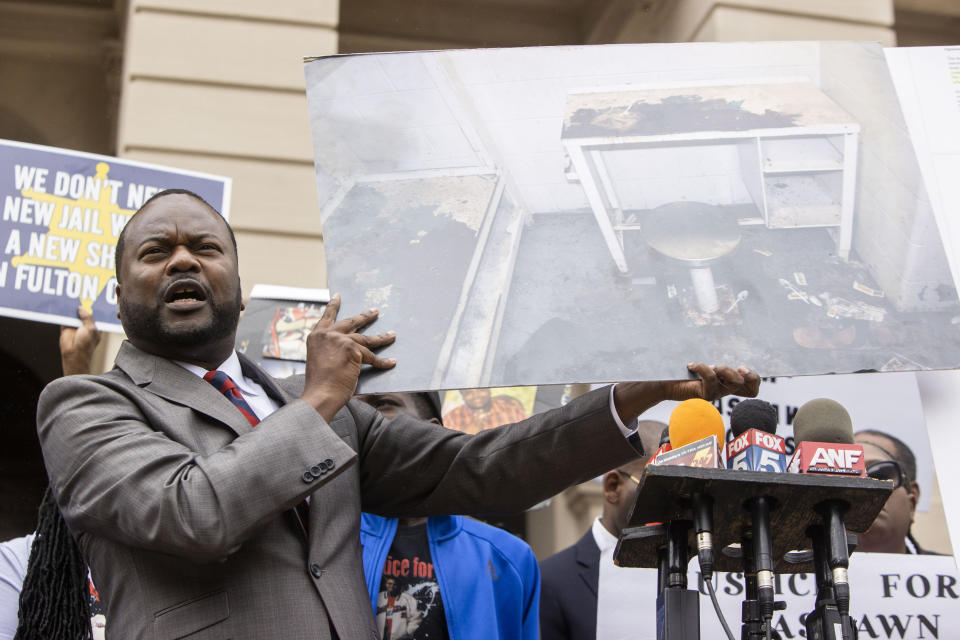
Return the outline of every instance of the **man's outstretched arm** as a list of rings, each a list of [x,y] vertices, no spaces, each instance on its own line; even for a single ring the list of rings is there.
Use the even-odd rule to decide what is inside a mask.
[[[620,422],[629,424],[638,414],[662,401],[695,398],[713,400],[731,393],[748,396],[756,395],[760,377],[751,370],[695,364],[690,369],[699,376],[695,380],[619,383],[612,392],[614,411],[611,407],[611,388],[598,389],[576,399],[561,408],[538,414],[524,421],[470,435],[400,416],[387,423],[367,405],[351,404],[350,409],[360,429],[360,475],[365,510],[380,515],[438,515],[448,513],[481,514],[515,512],[555,494],[569,486],[597,476],[639,455]]]

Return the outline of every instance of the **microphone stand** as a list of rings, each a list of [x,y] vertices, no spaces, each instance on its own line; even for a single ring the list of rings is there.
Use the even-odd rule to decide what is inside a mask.
[[[699,617],[699,591],[687,589],[687,569],[689,561],[688,533],[692,523],[688,520],[674,520],[669,523],[668,544],[664,553],[662,547],[658,559],[658,587],[662,589],[662,594],[658,594],[657,609],[657,640],[700,640]],[[667,575],[666,583],[662,580],[665,568]]]
[[[857,640],[857,630],[849,614],[842,614],[837,607],[833,574],[829,559],[830,555],[828,541],[823,526],[815,525],[809,528],[807,532],[813,543],[815,576],[817,592],[814,610],[806,617],[805,628],[808,640]]]
[[[758,640],[764,637],[758,597],[758,586],[752,539],[751,535],[744,535],[741,542],[741,546],[745,592],[744,599],[741,606],[741,640]]]
[[[665,593],[669,586],[670,566],[668,551],[667,546],[660,546],[657,551],[657,586],[656,609],[656,618],[657,640],[663,640],[664,634],[666,612]]]
[[[761,605],[761,599],[756,560],[753,532],[746,532],[741,541],[742,560],[745,590],[745,595],[741,607],[741,640],[764,640],[766,636],[766,624],[772,624],[772,620],[765,620],[762,610],[766,608]],[[781,610],[785,608],[785,603],[776,601],[773,605],[773,610]],[[780,640],[779,633],[771,628],[771,639]]]
[[[719,552],[713,556],[714,571],[745,571],[746,583],[742,635],[743,640],[761,640],[767,631],[772,639],[778,636],[772,626],[764,625],[761,611],[753,516],[749,505],[755,498],[764,498],[768,507],[790,504],[792,509],[768,508],[771,562],[777,559],[767,570],[794,573],[806,570],[807,561],[783,556],[790,551],[810,547],[808,529],[813,526],[841,528],[845,523],[854,531],[864,531],[874,520],[892,491],[889,484],[866,478],[819,476],[673,466],[649,465],[641,478],[629,524],[651,522],[663,523],[631,527],[622,531],[614,556],[621,567],[659,567],[662,595],[657,601],[658,639],[685,638],[676,628],[688,620],[694,621],[696,631],[687,636],[696,639],[699,634],[698,590],[687,596],[686,567],[691,552],[693,533],[703,534],[710,530],[710,543],[705,537],[697,542],[698,550],[706,552],[739,543],[743,549],[740,559]],[[847,549],[821,546],[820,556],[826,559],[827,569],[820,568],[822,587],[828,572],[831,587],[840,580],[846,585]],[[713,497],[713,527],[699,526],[692,532],[691,499],[697,492]],[[774,601],[773,611],[781,610],[782,603]],[[833,639],[805,632],[807,637]],[[835,591],[831,598],[836,602],[841,599]],[[842,616],[843,610],[837,606],[837,615]],[[839,640],[845,640],[844,634],[839,632]]]

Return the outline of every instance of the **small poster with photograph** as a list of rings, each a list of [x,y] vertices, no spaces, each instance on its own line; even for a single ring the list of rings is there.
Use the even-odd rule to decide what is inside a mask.
[[[314,303],[299,302],[295,306],[283,305],[275,307],[274,316],[272,321],[265,332],[262,354],[265,357],[287,360],[306,361],[306,338],[322,315],[325,305]]]
[[[538,387],[507,387],[505,388],[486,388],[455,390],[447,391],[443,399],[443,423],[445,427],[473,434],[491,428],[524,420],[532,415]]]
[[[321,317],[329,299],[329,290],[257,284],[253,288],[238,327],[236,345],[237,353],[243,353],[273,376],[282,378],[305,371],[307,337]]]

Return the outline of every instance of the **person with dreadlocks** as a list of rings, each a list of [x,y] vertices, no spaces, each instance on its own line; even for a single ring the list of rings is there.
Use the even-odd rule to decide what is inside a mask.
[[[88,577],[88,570],[80,551],[62,517],[49,487],[40,504],[36,531],[26,536],[0,543],[0,640],[96,640],[104,636],[104,620],[97,591]],[[77,313],[82,322],[80,328],[62,327],[60,338],[61,361],[64,375],[90,373],[92,354],[101,339],[90,312],[80,308]]]

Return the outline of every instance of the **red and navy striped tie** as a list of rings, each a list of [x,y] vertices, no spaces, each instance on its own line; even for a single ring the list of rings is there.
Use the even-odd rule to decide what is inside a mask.
[[[252,427],[256,427],[260,421],[233,381],[225,372],[218,370],[206,372],[203,378],[224,395],[248,420]],[[295,512],[303,528],[307,531],[309,507],[307,502],[303,501],[295,507]]]
[[[210,383],[238,408],[248,420],[252,427],[256,427],[259,423],[259,419],[248,404],[231,378],[225,372],[218,370],[208,371],[204,376],[204,380]]]

